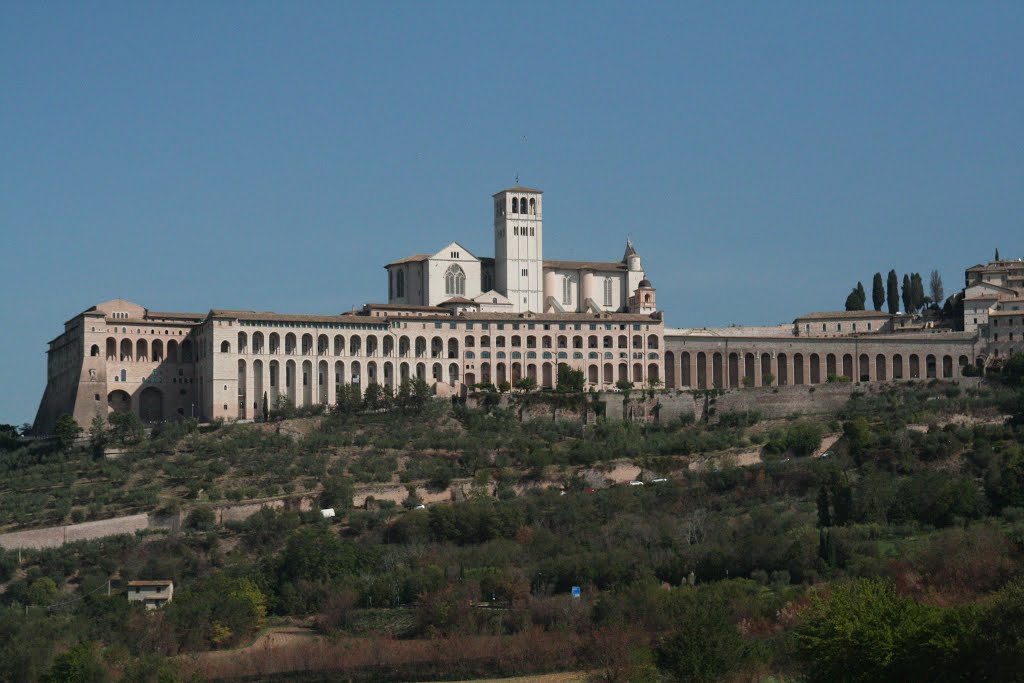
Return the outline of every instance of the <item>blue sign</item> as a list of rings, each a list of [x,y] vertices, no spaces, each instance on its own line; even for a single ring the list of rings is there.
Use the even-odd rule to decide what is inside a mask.
[[[571,590],[571,594],[573,598],[580,598],[581,594],[581,588],[578,586],[572,586]]]

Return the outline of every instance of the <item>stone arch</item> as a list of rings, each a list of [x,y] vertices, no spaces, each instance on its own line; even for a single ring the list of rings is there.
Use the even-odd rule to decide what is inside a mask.
[[[263,360],[257,359],[252,362],[253,392],[252,400],[254,412],[254,417],[267,417],[262,414],[262,404],[264,392],[263,365]]]
[[[287,397],[294,407],[297,403],[297,366],[294,360],[288,360],[286,363],[286,374],[285,383],[287,391]]]
[[[341,387],[347,384],[345,374],[345,360],[334,360],[334,383],[335,397],[337,397],[341,391]]]
[[[680,356],[681,386],[686,387],[692,387],[691,357],[691,354],[688,352],[681,352]]]
[[[269,407],[273,408],[277,406],[281,392],[281,382],[280,363],[276,360],[271,360],[268,368],[269,400]]]
[[[961,376],[965,367],[969,365],[969,358],[965,355],[960,355],[958,359],[958,365],[960,369]]]
[[[643,349],[643,345],[644,339],[642,335],[633,335],[632,344],[634,349]]]
[[[762,353],[760,358],[761,362],[761,378],[762,386],[769,386],[778,380],[777,379],[772,371],[772,359],[770,353]]]
[[[318,402],[323,405],[329,404],[329,387],[331,386],[329,377],[330,369],[328,362],[325,359],[318,362],[317,390],[318,388]]]
[[[740,383],[739,356],[738,352],[730,352],[728,358],[728,381],[730,387],[738,387]]]
[[[793,357],[793,385],[805,385],[804,366],[804,357],[802,353],[795,353]]]
[[[628,364],[625,362],[620,362],[618,368],[618,381],[623,382],[629,382],[629,373]]]
[[[247,407],[248,401],[247,392],[247,372],[246,361],[240,358],[237,363],[237,394],[238,398],[237,413],[238,419],[243,419],[247,417]]]
[[[511,363],[511,370],[510,381],[513,386],[522,379],[522,366],[520,362],[516,361]]]
[[[712,383],[714,388],[722,388],[724,383],[723,368],[723,360],[721,352],[715,352],[712,357]]]
[[[138,362],[146,362],[149,358],[147,341],[144,339],[139,339],[136,343],[136,350],[135,357]]]
[[[619,335],[617,340],[618,342],[618,348],[624,349],[628,347],[628,339],[626,335]]]
[[[649,334],[647,340],[647,349],[659,349],[659,340],[657,334]]]
[[[362,350],[362,338],[358,334],[354,334],[350,336],[349,343],[349,348],[350,350],[349,355],[354,356],[360,355]]]
[[[756,385],[755,369],[755,357],[753,353],[748,352],[744,354],[744,370],[743,374],[744,378],[744,384],[747,386],[752,387]]]
[[[810,356],[810,384],[821,384],[821,369],[820,356],[816,353],[812,353]]]
[[[644,383],[643,372],[643,363],[633,363],[633,378],[632,380],[635,385],[639,386]]]
[[[107,399],[108,413],[126,413],[131,411],[131,397],[126,391],[118,389],[109,393]]]
[[[657,363],[649,363],[647,369],[647,380],[649,384],[654,385],[660,382],[659,371],[659,367]]]
[[[164,358],[164,352],[163,343],[161,339],[157,339],[153,341],[151,351],[153,361],[156,362],[162,361]]]
[[[870,360],[868,355],[864,353],[859,355],[858,364],[858,370],[857,381],[862,382],[866,382],[870,381]]]
[[[490,384],[492,383],[490,362],[484,362],[480,364],[481,378],[481,384]]]
[[[394,355],[394,346],[395,342],[393,337],[389,335],[384,335],[382,342],[382,352],[383,356],[388,357]]]
[[[588,365],[588,382],[592,385],[597,385],[600,383],[599,378],[599,367],[596,365]]]
[[[928,354],[926,357],[926,377],[929,379],[935,379],[938,375],[937,361],[936,356],[932,354]]]
[[[100,351],[99,345],[93,344],[90,349],[90,357],[99,357]]]
[[[248,347],[248,335],[244,331],[240,331],[237,335],[237,345],[238,353],[242,354],[247,353]]]
[[[120,351],[119,360],[123,362],[132,360],[133,352],[132,344],[130,339],[122,339],[120,346]]]
[[[304,333],[301,338],[301,355],[306,356],[313,355],[313,336],[309,333]]]
[[[295,355],[297,348],[297,338],[294,333],[288,332],[285,337],[285,349],[284,351],[286,355]]]
[[[496,365],[496,376],[495,383],[498,385],[508,381],[506,363],[504,362],[497,362]]]
[[[702,351],[697,353],[697,385],[698,389],[708,389],[707,372],[707,357],[705,352]]]
[[[378,368],[376,361],[368,361],[366,364],[366,374],[367,384],[370,385],[379,383]]]
[[[910,371],[909,373],[910,379],[920,379],[920,360],[918,354],[911,354],[909,358]]]
[[[390,389],[394,386],[395,380],[393,367],[391,361],[385,361],[382,366],[383,378],[383,384]]]
[[[892,378],[895,380],[900,380],[904,378],[904,364],[902,355],[897,353],[893,355],[892,362]]]
[[[945,378],[951,378],[954,376],[953,367],[953,360],[952,356],[948,355],[944,355],[942,360],[943,376]]]
[[[456,363],[450,363],[448,369],[448,380],[450,384],[455,385],[459,380],[459,365]]]
[[[448,359],[457,359],[459,355],[459,344],[458,339],[454,338],[450,338],[448,341]]]
[[[606,349],[613,348],[614,344],[613,343],[613,337],[610,335],[605,335],[602,339],[602,347]]]
[[[113,361],[117,360],[117,344],[116,339],[112,337],[108,337],[106,341],[106,356],[107,360]]]
[[[160,422],[164,419],[163,414],[163,395],[161,391],[155,387],[151,386],[147,386],[141,391],[139,399],[139,411],[142,422],[147,423],[153,423]]]
[[[230,353],[230,342],[226,340],[223,340],[220,346],[220,353]]]
[[[352,361],[350,365],[351,379],[351,384],[355,384],[361,388],[362,382],[362,368],[359,361]]]
[[[826,356],[826,378],[838,377],[837,360],[835,354],[829,352]]]
[[[344,355],[345,349],[346,348],[344,336],[340,335],[335,335],[333,339],[333,356],[339,356]]]
[[[674,352],[670,351],[665,351],[665,365],[666,369],[665,386],[668,389],[676,388],[676,360]]]
[[[262,354],[264,350],[264,336],[262,332],[257,331],[253,333],[252,338],[252,350],[254,354]]]
[[[367,334],[365,341],[365,356],[378,356],[379,344],[377,336],[372,334]]]
[[[843,355],[842,360],[843,367],[842,368],[842,375],[852,380],[854,379],[853,360],[853,355],[848,353]]]
[[[442,358],[444,351],[444,342],[442,338],[438,336],[436,336],[431,339],[431,351],[430,349],[431,358]]]
[[[425,381],[426,379],[426,364],[422,362],[416,364],[416,378]]]
[[[878,353],[875,358],[875,377],[877,381],[887,381],[888,377],[886,362],[886,358],[884,354]]]
[[[777,356],[778,377],[777,378],[778,386],[784,386],[789,384],[789,372],[787,355],[784,353],[779,353]]]

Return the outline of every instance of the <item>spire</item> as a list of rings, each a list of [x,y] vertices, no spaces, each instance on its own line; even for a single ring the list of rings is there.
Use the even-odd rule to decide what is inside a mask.
[[[638,256],[638,254],[631,240],[632,239],[627,239],[625,252],[622,261],[626,263],[630,256]]]

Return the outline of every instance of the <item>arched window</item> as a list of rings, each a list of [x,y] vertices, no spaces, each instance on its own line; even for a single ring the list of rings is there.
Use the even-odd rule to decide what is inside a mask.
[[[518,198],[513,198],[512,203],[512,213],[515,214],[519,212],[518,209]]]
[[[120,381],[122,382],[126,382],[126,371],[127,370],[123,369],[120,372]]]
[[[404,271],[398,270],[396,278],[396,298],[402,298],[405,296],[404,291]]]
[[[534,198],[530,198],[529,203],[529,212],[532,216],[536,214],[536,205],[535,200]]]
[[[562,301],[563,305],[567,305],[571,304],[571,281],[569,276],[564,276],[563,279],[562,297]]]
[[[224,353],[229,353],[230,351],[230,343],[226,340],[222,342],[221,347],[221,352]]]
[[[610,277],[604,279],[604,306],[612,306],[613,302],[613,281]]]
[[[465,285],[466,277],[462,268],[456,264],[452,264],[447,270],[445,274],[445,292],[449,295],[465,295]]]
[[[90,352],[90,356],[93,357],[98,357],[100,354],[99,346],[97,345],[92,345]]]

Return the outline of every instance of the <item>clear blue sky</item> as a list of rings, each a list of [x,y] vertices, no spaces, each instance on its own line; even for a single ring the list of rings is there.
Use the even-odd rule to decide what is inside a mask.
[[[948,293],[962,285],[963,268],[993,255],[1024,256],[1024,3],[476,3],[204,2],[46,3],[10,1],[0,7],[0,220],[4,331],[0,336],[0,423],[32,420],[45,382],[45,346],[77,312],[105,299],[122,296],[156,310],[203,311],[216,307],[330,314],[387,297],[382,263],[412,253],[437,250],[454,238],[481,256],[492,253],[489,194],[520,180],[545,191],[546,257],[566,259],[619,259],[628,234],[638,247],[671,326],[785,322],[806,311],[840,309],[851,286],[878,271],[942,271]]]

